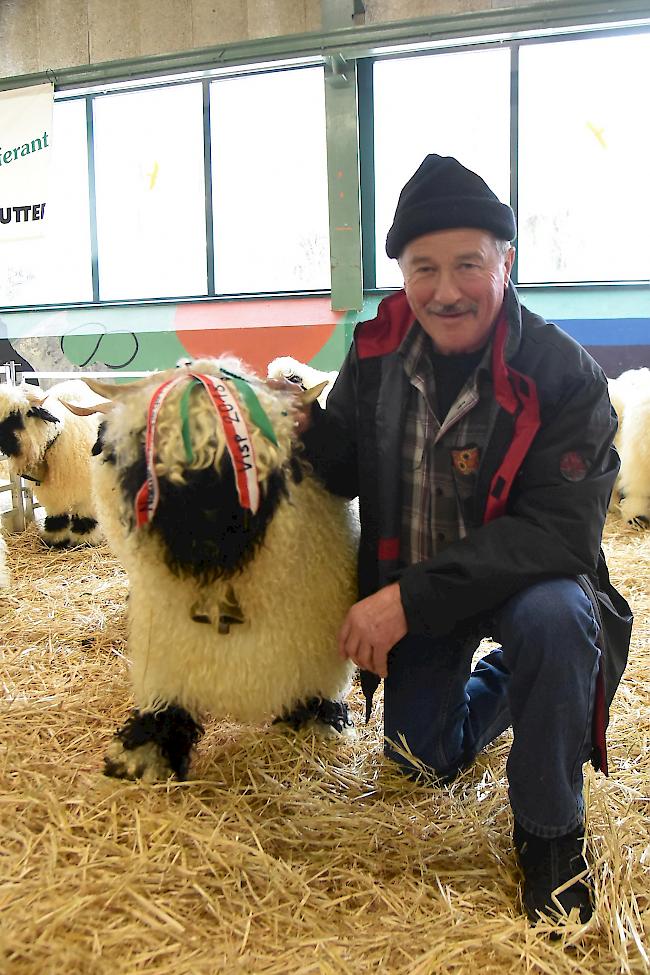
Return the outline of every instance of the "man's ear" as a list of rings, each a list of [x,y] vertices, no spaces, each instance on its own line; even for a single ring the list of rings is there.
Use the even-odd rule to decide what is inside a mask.
[[[43,407],[36,406],[29,409],[27,413],[27,417],[35,417],[46,422],[55,423],[60,423],[59,419]]]
[[[505,262],[506,271],[505,280],[505,290],[507,290],[508,284],[511,278],[512,268],[514,264],[515,254],[516,252],[514,246],[511,245],[506,255]]]

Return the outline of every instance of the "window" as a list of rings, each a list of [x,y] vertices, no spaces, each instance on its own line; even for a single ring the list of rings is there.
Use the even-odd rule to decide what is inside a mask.
[[[650,249],[647,229],[650,224],[650,194],[647,189],[650,154],[650,130],[645,122],[650,81],[650,33],[529,45],[520,50],[519,179],[519,282],[650,280]]]
[[[376,287],[402,286],[402,279],[396,262],[389,260],[385,253],[385,240],[392,221],[400,190],[427,154],[452,155],[469,168],[475,170],[504,202],[509,202],[510,152],[510,54],[507,48],[413,57],[378,62],[374,65],[376,237]]]
[[[116,83],[109,92],[94,88],[58,96],[54,106],[49,237],[17,242],[5,248],[0,265],[0,305],[16,308],[36,304],[177,299],[329,290],[331,283],[324,69],[324,48],[287,60],[199,68],[196,72]],[[376,51],[359,64],[359,120],[362,185],[365,288],[383,290],[402,286],[399,267],[385,255],[385,241],[402,187],[429,153],[454,156],[481,176],[504,202],[512,202],[518,221],[516,278],[521,285],[650,281],[650,193],[646,192],[650,131],[644,120],[650,81],[650,18],[616,25],[525,28],[499,36],[490,17],[491,35],[453,38],[421,34],[420,49],[370,45],[361,28],[345,57],[353,60],[355,45]]]
[[[93,98],[98,253],[100,300],[205,295],[207,290],[202,84],[194,83]]]
[[[330,283],[324,84],[322,67],[314,67],[215,81],[211,86],[212,172],[214,227],[215,283],[217,293],[245,293],[327,289]]]
[[[4,247],[0,267],[0,304],[10,306],[92,300],[90,229],[87,166],[87,146],[85,100],[55,102],[52,124],[51,194],[48,203],[48,235],[44,237],[7,243]]]

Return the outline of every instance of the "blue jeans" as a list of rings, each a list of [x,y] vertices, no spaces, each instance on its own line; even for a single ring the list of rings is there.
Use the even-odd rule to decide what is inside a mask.
[[[384,689],[385,752],[412,774],[413,766],[390,746],[403,736],[411,753],[444,780],[472,762],[478,753],[512,724],[513,740],[507,764],[510,803],[516,820],[530,833],[547,839],[567,834],[584,820],[583,765],[591,754],[591,729],[599,655],[596,643],[598,628],[590,602],[578,583],[568,578],[556,578],[533,585],[507,600],[493,616],[490,635],[503,646],[483,657],[470,674],[471,662],[476,643],[458,640],[452,635],[437,639],[408,635],[391,651]]]

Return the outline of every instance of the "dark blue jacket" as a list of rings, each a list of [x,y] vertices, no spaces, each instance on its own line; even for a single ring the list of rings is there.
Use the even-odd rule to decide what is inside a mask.
[[[360,596],[367,596],[397,578],[409,631],[436,637],[455,631],[470,631],[506,599],[543,578],[573,576],[583,585],[602,621],[602,653],[593,733],[595,766],[607,770],[604,738],[609,706],[626,664],[632,620],[629,606],[610,584],[601,546],[602,531],[619,463],[613,440],[617,425],[603,371],[584,349],[562,331],[522,307],[511,285],[492,342],[492,391],[500,407],[487,443],[481,445],[481,459],[473,495],[464,502],[463,514],[468,536],[444,548],[431,559],[408,567],[399,562],[399,540],[401,519],[400,474],[402,435],[409,385],[398,348],[414,319],[402,290],[381,301],[376,319],[358,324],[352,345],[323,412],[315,407],[312,425],[304,437],[307,457],[332,492],[359,499],[361,527],[359,566]],[[364,691],[372,693],[372,677],[365,675]]]

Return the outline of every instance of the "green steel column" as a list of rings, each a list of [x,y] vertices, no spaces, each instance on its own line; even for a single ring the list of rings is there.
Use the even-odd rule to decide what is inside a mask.
[[[356,62],[336,53],[325,57],[325,95],[330,241],[331,287],[332,308],[336,310],[360,310],[363,302],[359,165],[359,136],[357,94]],[[359,6],[357,0],[321,0],[322,29],[326,31],[344,31],[348,38]]]
[[[336,310],[360,310],[363,302],[359,166],[359,135],[357,103],[356,64],[338,55],[326,58],[325,71],[325,91],[329,211],[332,308]]]

